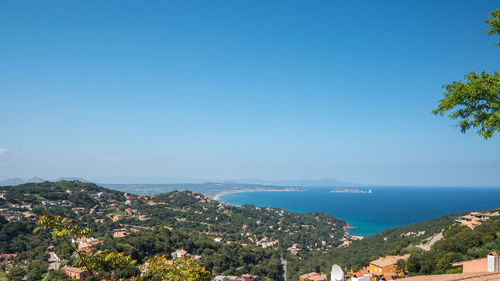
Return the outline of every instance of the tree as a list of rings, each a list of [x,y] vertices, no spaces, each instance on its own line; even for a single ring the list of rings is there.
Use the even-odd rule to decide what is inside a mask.
[[[145,274],[132,278],[131,281],[142,281],[154,279],[174,281],[209,281],[211,274],[195,260],[191,258],[186,258],[174,260],[168,260],[166,256],[162,255],[163,256],[156,256],[146,261],[141,267],[145,272]]]
[[[20,267],[14,267],[10,269],[8,274],[7,275],[7,279],[10,281],[21,281],[24,277],[26,273],[26,271],[24,268]]]
[[[490,13],[490,19],[488,20],[486,20],[486,24],[488,25],[490,29],[487,30],[487,34],[490,35],[500,34],[500,9]],[[497,42],[496,44],[500,49],[500,42]]]
[[[35,231],[50,230],[54,239],[62,239],[79,257],[76,263],[77,266],[90,272],[93,280],[97,280],[99,273],[108,272],[114,272],[114,277],[123,280],[139,281],[148,280],[165,280],[178,281],[182,280],[191,281],[209,281],[211,274],[199,262],[193,259],[167,260],[167,256],[155,256],[147,261],[141,268],[144,269],[143,274],[129,279],[124,279],[138,271],[130,267],[135,263],[130,256],[122,252],[112,252],[105,250],[94,253],[86,253],[75,248],[70,241],[82,238],[89,237],[91,230],[88,228],[81,228],[74,220],[44,212],[37,222],[38,226]],[[99,276],[102,280],[104,276]]]
[[[76,262],[76,265],[90,272],[91,277],[96,277],[99,271],[116,269],[120,269],[126,267],[131,263],[133,263],[130,256],[123,253],[115,252],[103,251],[96,253],[88,253],[78,250],[72,245],[71,240],[75,240],[89,237],[91,230],[88,228],[82,228],[72,219],[54,215],[44,211],[43,215],[39,217],[37,224],[41,225],[33,231],[36,232],[43,230],[51,230],[53,239],[61,239],[75,252],[76,252],[79,258]]]
[[[435,114],[444,115],[446,111],[455,110],[448,115],[451,119],[459,119],[458,125],[463,133],[472,128],[478,128],[477,133],[487,139],[493,136],[494,133],[500,131],[500,76],[498,72],[491,74],[483,71],[480,75],[472,72],[465,76],[465,81],[454,81],[450,84],[442,86],[446,91],[443,99],[438,103],[438,108],[432,111]],[[500,34],[500,9],[490,13],[490,18],[486,22],[490,29],[486,31],[488,35],[495,35]],[[500,48],[500,42],[495,44]]]

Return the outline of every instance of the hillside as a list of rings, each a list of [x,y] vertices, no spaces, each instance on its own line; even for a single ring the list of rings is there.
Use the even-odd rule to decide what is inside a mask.
[[[93,184],[74,181],[31,183],[0,188],[0,254],[19,254],[14,263],[37,262],[30,269],[39,275],[46,271],[48,257],[46,253],[48,245],[54,245],[56,254],[65,260],[72,262],[71,252],[64,244],[54,243],[45,233],[33,234],[34,219],[45,210],[55,214],[76,219],[78,223],[91,228],[101,243],[94,248],[124,251],[140,263],[153,255],[170,253],[183,248],[189,255],[198,256],[213,274],[230,274],[239,275],[248,273],[260,276],[265,280],[278,280],[282,272],[281,258],[287,260],[287,281],[297,281],[299,275],[310,272],[328,272],[333,264],[338,264],[347,271],[360,269],[371,261],[385,255],[411,254],[407,267],[410,275],[421,274],[439,274],[453,271],[449,262],[480,257],[490,250],[499,250],[499,220],[495,219],[481,225],[473,231],[466,227],[457,226],[455,221],[459,215],[450,215],[427,221],[385,230],[381,233],[356,240],[345,232],[346,223],[327,214],[321,213],[298,214],[275,208],[263,208],[247,205],[236,207],[219,202],[199,193],[188,191],[175,191],[154,196],[135,195],[105,188]],[[435,244],[427,252],[417,247],[434,237]],[[127,276],[137,273],[137,268],[132,268],[122,274]]]
[[[388,229],[380,233],[370,236],[368,236],[361,240],[355,240],[346,247],[338,247],[330,250],[324,253],[310,252],[302,256],[301,259],[291,256],[288,258],[290,266],[289,273],[292,280],[298,280],[298,276],[301,274],[314,271],[319,272],[328,272],[333,264],[338,264],[346,271],[352,269],[356,271],[369,262],[376,259],[381,256],[403,252],[403,249],[413,249],[412,245],[418,244],[447,227],[453,224],[458,215],[450,215],[434,219],[409,225]]]
[[[326,250],[337,246],[345,234],[344,230],[345,222],[322,213],[297,214],[274,208],[263,208],[247,205],[240,207],[230,206],[211,199],[201,194],[188,191],[176,191],[155,196],[139,196],[103,188],[93,184],[70,181],[31,183],[0,188],[0,204],[1,214],[7,220],[2,220],[3,229],[7,238],[0,246],[1,253],[19,253],[18,263],[37,255],[40,261],[46,261],[45,251],[49,244],[38,235],[31,234],[36,216],[47,210],[54,214],[76,219],[81,224],[91,228],[97,238],[106,242],[98,247],[124,250],[139,261],[154,254],[171,252],[179,248],[187,250],[191,255],[200,255],[202,260],[214,274],[228,273],[253,273],[274,280],[280,273],[280,262],[278,253],[295,244],[304,249]],[[63,245],[56,245],[56,253],[69,259],[71,255]],[[13,228],[20,234],[13,236],[6,233],[11,233]],[[33,241],[39,239],[37,247],[30,247]],[[120,233],[121,238],[113,237],[113,233]]]
[[[103,187],[139,195],[155,195],[179,190],[188,191],[193,191],[213,198],[218,194],[236,192],[269,191],[271,190],[276,191],[301,191],[305,189],[292,185],[283,186],[275,185],[270,185],[254,184],[230,182],[206,182],[202,183],[191,183],[159,184],[101,184]]]
[[[411,254],[410,258],[402,264],[406,269],[408,276],[453,273],[461,272],[461,268],[453,268],[450,263],[485,257],[490,251],[500,252],[500,216],[493,217],[473,229],[461,225],[455,221],[460,215],[449,215],[418,223],[386,230],[378,234],[366,237],[362,240],[353,241],[348,247],[335,248],[323,254],[311,252],[299,259],[289,258],[291,280],[297,280],[300,274],[313,271],[327,273],[332,264],[339,264],[347,273],[351,270],[356,271],[368,265],[369,262],[378,258],[390,255],[398,255]],[[432,239],[434,243],[424,250],[420,246]]]

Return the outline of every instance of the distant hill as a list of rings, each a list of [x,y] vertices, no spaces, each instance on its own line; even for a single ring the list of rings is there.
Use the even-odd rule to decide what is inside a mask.
[[[177,183],[169,184],[171,183],[159,184],[99,184],[102,186],[113,189],[140,195],[152,195],[170,192],[176,190],[186,190],[198,192],[213,198],[218,194],[230,192],[251,191],[280,190],[287,190],[302,191],[303,189],[299,187],[293,187],[273,185],[250,184],[229,182],[222,183],[210,182],[205,182],[203,183]]]
[[[55,182],[62,181],[73,181],[86,182],[90,182],[84,178],[78,177],[61,177],[57,179],[56,178]]]
[[[92,178],[88,180],[95,183],[104,184],[163,184],[184,183],[202,183],[210,180],[207,179],[198,179],[176,178],[172,177],[152,176],[111,176],[113,177],[108,177]]]
[[[113,176],[111,177],[92,178],[72,177],[62,177],[50,180],[54,182],[66,180],[67,181],[71,181],[90,182],[98,184],[113,185],[127,185],[131,186],[138,185],[184,185],[195,184],[218,183],[226,185],[232,184],[249,185],[284,186],[299,187],[343,187],[368,186],[364,184],[346,182],[331,178],[313,179],[276,180],[267,180],[255,178],[249,178],[233,180],[215,179],[206,179],[200,178],[196,179],[190,178],[183,178],[156,176]],[[15,185],[31,182],[37,183],[45,181],[44,179],[34,177],[27,180],[20,178],[13,178],[2,181],[0,181],[0,186]]]
[[[309,179],[287,180],[271,180],[249,179],[245,179],[238,182],[252,183],[255,184],[276,185],[289,186],[312,187],[344,187],[359,186],[360,184],[345,182],[334,179],[328,178],[324,178],[320,179],[314,180]]]
[[[0,182],[0,186],[18,185],[21,184],[26,183],[26,181],[24,179],[20,178],[9,178],[9,179],[1,181]]]
[[[36,177],[32,177],[32,178],[25,180],[27,179],[17,178],[11,178],[6,180],[0,181],[0,186],[5,186],[18,185],[28,183],[40,183],[45,181],[44,179]]]
[[[46,181],[47,180],[37,177],[33,177],[29,179],[26,181],[29,183],[41,183]]]

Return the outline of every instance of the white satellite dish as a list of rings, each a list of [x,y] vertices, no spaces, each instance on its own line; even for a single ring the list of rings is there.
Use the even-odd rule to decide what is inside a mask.
[[[344,281],[344,273],[341,268],[341,267],[335,264],[335,265],[332,266],[331,275],[331,281]]]

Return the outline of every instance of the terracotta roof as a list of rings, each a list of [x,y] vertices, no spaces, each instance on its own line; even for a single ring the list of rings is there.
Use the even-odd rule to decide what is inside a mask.
[[[367,274],[369,274],[368,270],[364,269],[363,270],[359,270],[359,271],[353,274],[353,276],[358,277],[358,278],[362,277]]]
[[[453,263],[452,262],[452,266],[459,266],[469,263],[475,263],[479,261],[485,260],[488,258],[478,258],[480,259],[469,260]]]
[[[500,272],[496,272],[492,273],[470,273],[454,274],[432,275],[418,276],[402,279],[408,281],[500,281]]]
[[[327,276],[326,274],[322,274],[314,272],[312,272],[310,273],[301,275],[299,278],[301,279],[310,280],[316,280],[320,281],[327,280]]]
[[[376,260],[370,262],[370,264],[372,264],[374,265],[382,268],[387,266],[396,264],[399,260],[403,260],[408,259],[409,256],[391,256],[387,257],[382,257]]]
[[[79,268],[67,266],[64,266],[63,269],[65,271],[67,271],[75,273],[81,273],[85,271]]]

